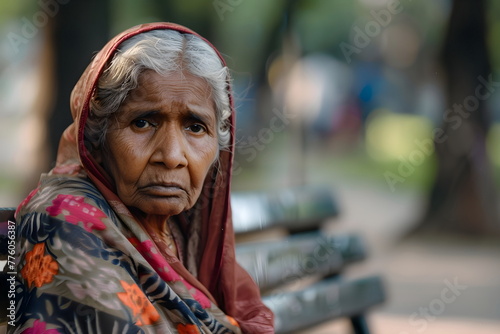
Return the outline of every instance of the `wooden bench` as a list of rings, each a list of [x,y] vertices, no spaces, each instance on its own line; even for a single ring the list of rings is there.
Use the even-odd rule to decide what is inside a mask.
[[[329,320],[348,317],[351,321],[355,334],[369,334],[369,329],[364,316],[371,307],[382,303],[386,299],[382,279],[376,275],[358,278],[351,278],[341,274],[349,264],[366,259],[367,252],[361,236],[355,235],[327,235],[321,232],[322,223],[338,215],[339,211],[331,191],[323,187],[282,190],[270,193],[246,192],[232,193],[232,203],[234,227],[237,238],[237,261],[250,273],[261,289],[264,301],[275,313],[276,333],[286,333],[307,329]]]

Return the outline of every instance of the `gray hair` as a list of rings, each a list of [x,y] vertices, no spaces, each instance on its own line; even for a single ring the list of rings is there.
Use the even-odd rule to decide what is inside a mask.
[[[185,34],[172,30],[154,30],[134,36],[123,42],[110,64],[99,79],[96,91],[90,102],[90,113],[85,126],[85,142],[87,149],[91,152],[103,148],[111,116],[117,111],[128,95],[130,91],[137,87],[140,74],[144,71],[149,69],[163,75],[178,71],[186,70],[194,75],[205,79],[212,89],[212,95],[216,110],[218,140],[220,149],[225,149],[229,146],[230,134],[230,128],[229,119],[231,112],[228,90],[229,73],[228,68],[223,65],[219,57],[213,48],[200,38],[191,34]]]

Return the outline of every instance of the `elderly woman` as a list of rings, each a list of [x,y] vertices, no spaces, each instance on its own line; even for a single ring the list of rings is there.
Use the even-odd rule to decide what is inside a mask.
[[[37,188],[22,202],[17,211],[19,256],[19,275],[16,325],[8,331],[21,333],[273,333],[272,313],[262,304],[258,289],[249,276],[235,261],[229,194],[234,137],[233,110],[228,71],[222,58],[212,45],[195,33],[176,24],[154,23],[134,27],[115,37],[96,56],[74,88],[71,98],[71,109],[74,120],[61,139],[56,166],[49,174],[43,175]]]

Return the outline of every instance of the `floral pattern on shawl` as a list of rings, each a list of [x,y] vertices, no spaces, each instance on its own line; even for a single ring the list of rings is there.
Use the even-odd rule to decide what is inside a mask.
[[[129,238],[129,240],[150,263],[156,268],[161,278],[167,281],[174,282],[179,281],[186,287],[193,298],[204,308],[209,308],[211,303],[209,299],[200,291],[187,282],[179,275],[175,271],[165,259],[159,254],[158,250],[152,241],[148,240],[141,242],[136,238]]]
[[[196,326],[191,325],[187,325],[179,324],[177,327],[179,334],[200,334],[200,332]]]
[[[52,202],[52,206],[49,206],[46,210],[51,216],[56,217],[61,214],[64,216],[64,220],[70,223],[75,224],[82,223],[86,231],[90,232],[94,229],[103,230],[105,226],[100,219],[107,216],[102,211],[91,205],[84,202],[85,198],[82,196],[76,196],[59,194]]]
[[[57,273],[59,267],[56,261],[54,261],[50,255],[45,255],[45,246],[43,243],[39,243],[34,245],[33,249],[26,254],[26,263],[21,272],[22,277],[25,279],[30,287],[34,285],[39,288],[47,283],[51,283],[54,277]]]
[[[125,292],[118,293],[118,296],[122,303],[131,309],[134,319],[137,319],[136,323],[140,326],[144,325],[148,325],[158,321],[160,317],[158,313],[154,307],[136,284],[129,284],[121,280],[120,282]]]
[[[20,260],[17,281],[17,304],[22,312],[16,312],[16,327],[9,327],[8,333],[88,333],[95,332],[128,333],[240,333],[238,326],[231,323],[226,315],[201,292],[193,287],[179,275],[157,251],[153,243],[144,232],[136,228],[134,237],[123,220],[117,216],[90,182],[79,177],[47,175],[42,178],[38,191],[20,208],[17,220],[19,255]]]
[[[25,330],[24,332],[23,330],[23,334],[60,334],[59,330],[53,329],[46,329],[46,323],[38,320],[34,320],[33,327]]]

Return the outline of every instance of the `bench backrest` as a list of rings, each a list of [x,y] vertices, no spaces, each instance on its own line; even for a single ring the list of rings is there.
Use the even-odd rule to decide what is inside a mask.
[[[336,202],[332,193],[327,187],[306,187],[304,188],[295,188],[269,192],[233,192],[231,196],[234,226],[235,233],[242,233],[268,229],[272,227],[282,226],[292,231],[301,231],[315,228],[322,222],[329,218],[337,216],[339,212]]]
[[[328,187],[306,187],[270,192],[232,193],[232,204],[234,228],[237,235],[251,236],[246,242],[237,244],[236,255],[238,262],[249,272],[261,289],[264,303],[271,308],[275,315],[275,333],[286,333],[310,327],[335,318],[349,317],[357,334],[368,334],[369,330],[363,316],[367,309],[384,301],[385,295],[382,279],[377,276],[371,276],[353,279],[345,278],[343,274],[349,264],[363,259],[368,255],[362,238],[356,234],[342,235],[328,235],[321,232],[322,224],[338,215],[339,211],[333,195]],[[267,236],[276,227],[286,230],[284,234]]]

